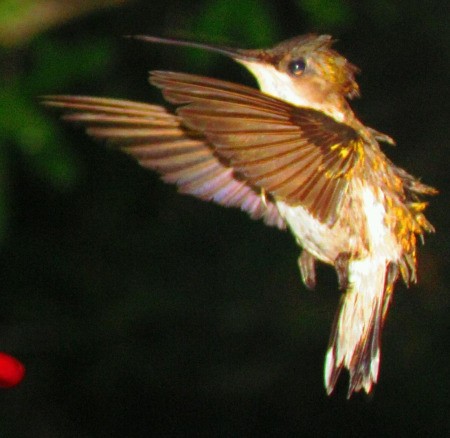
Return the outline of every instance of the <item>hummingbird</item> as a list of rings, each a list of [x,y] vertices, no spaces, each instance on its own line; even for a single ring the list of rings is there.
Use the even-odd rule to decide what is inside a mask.
[[[347,368],[349,375],[348,397],[361,390],[370,393],[379,376],[381,332],[393,294],[394,285],[400,276],[407,285],[416,282],[416,240],[435,230],[422,213],[428,203],[421,201],[421,195],[431,195],[437,192],[391,162],[380,148],[380,143],[395,144],[391,137],[363,124],[351,109],[349,100],[360,95],[355,76],[359,69],[332,48],[332,36],[308,34],[289,39],[267,49],[244,49],[219,46],[190,41],[139,35],[132,37],[146,42],[191,47],[215,52],[229,57],[248,69],[255,77],[260,89],[198,75],[168,71],[150,71],[149,82],[162,90],[163,97],[176,109],[119,99],[68,95],[43,96],[43,104],[64,111],[63,119],[85,126],[88,135],[108,142],[134,157],[142,166],[157,171],[165,182],[176,184],[180,192],[227,207],[238,207],[255,219],[262,219],[266,225],[289,230],[302,250],[297,263],[306,288],[313,289],[316,284],[316,262],[322,262],[335,267],[339,288],[342,292],[325,356],[324,381],[327,393],[331,394],[342,370]]]

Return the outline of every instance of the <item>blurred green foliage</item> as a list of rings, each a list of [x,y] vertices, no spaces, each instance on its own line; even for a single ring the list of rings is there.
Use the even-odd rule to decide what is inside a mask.
[[[296,0],[299,6],[307,15],[312,25],[324,29],[328,29],[329,32],[336,28],[343,26],[350,26],[356,17],[349,1],[343,0]]]
[[[191,24],[193,33],[201,35],[210,35],[220,40],[251,42],[256,47],[261,47],[270,46],[273,41],[277,39],[280,33],[279,25],[277,22],[273,23],[271,19],[274,12],[274,5],[270,2],[261,2],[254,0],[213,0],[205,5],[205,6],[193,20]],[[248,25],[250,20],[251,25]]]
[[[14,0],[3,0],[0,4],[0,20],[3,22],[12,21],[16,21],[20,22],[23,16],[27,15],[33,8],[36,2],[33,0],[24,0],[20,1]]]
[[[77,157],[65,142],[58,127],[51,122],[38,105],[38,96],[45,90],[61,91],[80,81],[87,80],[94,75],[98,75],[105,71],[112,56],[111,47],[105,39],[80,40],[77,44],[62,43],[45,35],[30,43],[29,47],[23,50],[5,49],[0,52],[0,68],[5,79],[0,87],[0,142],[2,149],[0,168],[4,169],[0,200],[0,237],[5,235],[9,214],[9,161],[14,154],[19,154],[26,167],[37,176],[57,190],[67,190],[74,187],[77,176]]]

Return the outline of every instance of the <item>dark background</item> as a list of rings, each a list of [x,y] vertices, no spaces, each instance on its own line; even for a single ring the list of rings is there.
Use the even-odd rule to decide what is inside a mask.
[[[96,10],[79,11],[63,14],[71,2],[61,0],[53,21],[48,18],[50,0],[6,1],[0,8],[0,202],[0,349],[19,357],[27,367],[26,379],[18,387],[0,392],[0,437],[283,436],[444,436],[450,433],[449,262],[449,157],[449,10],[441,0],[366,1],[322,0],[282,1],[224,0],[189,2],[171,0],[123,2],[95,2]],[[320,267],[317,290],[310,292],[301,283],[296,261],[299,251],[290,235],[249,220],[246,214],[181,196],[125,156],[91,141],[81,132],[58,121],[56,115],[38,106],[36,96],[51,93],[91,94],[162,103],[159,92],[147,84],[148,69],[174,69],[255,85],[250,75],[227,58],[187,49],[149,45],[120,37],[139,33],[185,37],[245,47],[265,47],[292,36],[313,31],[328,33],[339,39],[336,48],[361,68],[362,99],[352,105],[365,123],[396,138],[398,147],[385,147],[386,154],[397,164],[439,189],[426,214],[437,230],[419,250],[419,284],[407,289],[399,281],[383,335],[383,356],[379,383],[370,397],[359,394],[346,401],[347,377],[342,376],[334,394],[327,398],[322,381],[323,359],[339,294],[333,269]]]

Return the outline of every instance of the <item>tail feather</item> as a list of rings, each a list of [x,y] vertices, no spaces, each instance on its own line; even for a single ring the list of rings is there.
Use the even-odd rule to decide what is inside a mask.
[[[353,261],[349,263],[349,286],[342,298],[334,323],[326,356],[324,375],[327,392],[329,395],[333,390],[343,367],[349,370],[350,378],[348,397],[362,389],[368,394],[377,381],[380,361],[380,339],[383,322],[391,296],[392,286],[390,279],[386,283],[386,273],[388,264],[384,260],[380,262],[370,258],[362,260]]]

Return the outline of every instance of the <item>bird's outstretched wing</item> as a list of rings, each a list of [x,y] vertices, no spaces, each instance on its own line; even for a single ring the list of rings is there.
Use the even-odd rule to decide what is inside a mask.
[[[224,206],[238,207],[247,212],[254,219],[262,218],[267,225],[276,226],[281,229],[285,229],[285,223],[279,213],[275,204],[267,197],[261,195],[261,190],[236,176],[234,170],[220,159],[203,135],[194,132],[180,125],[180,118],[166,111],[163,107],[123,100],[80,96],[43,96],[42,101],[45,105],[58,108],[64,111],[64,119],[84,125],[88,134],[96,138],[107,140],[136,158],[142,166],[160,172],[164,181],[177,184],[180,192],[193,195],[204,200],[212,200]]]
[[[213,146],[217,155],[227,162],[241,178],[270,195],[293,205],[302,205],[316,218],[330,225],[334,224],[348,185],[349,176],[363,153],[363,141],[355,130],[318,111],[294,106],[278,99],[268,96],[253,88],[195,75],[162,71],[153,71],[149,82],[161,88],[166,99],[181,107],[176,111],[187,127],[204,135]]]

